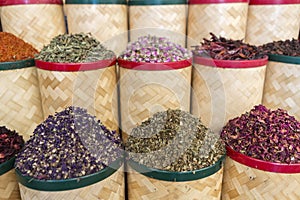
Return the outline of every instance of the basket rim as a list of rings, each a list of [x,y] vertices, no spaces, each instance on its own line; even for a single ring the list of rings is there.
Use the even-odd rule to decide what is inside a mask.
[[[36,4],[57,4],[62,5],[63,3],[63,1],[61,0],[0,0],[0,6],[4,6],[17,5]]]
[[[158,63],[157,63],[137,62],[125,60],[120,58],[118,58],[117,62],[121,68],[125,68],[135,70],[141,70],[156,71],[169,70],[173,70],[180,69],[192,66],[192,58],[184,60],[172,62]]]
[[[300,173],[300,163],[298,164],[275,163],[273,162],[264,161],[259,159],[254,158],[238,152],[234,150],[230,147],[226,145],[226,150],[227,156],[228,156],[235,161],[250,167],[261,170],[270,172],[283,173],[288,173],[292,174],[293,173]]]
[[[8,70],[21,69],[30,67],[34,67],[35,65],[34,59],[32,58],[33,59],[28,59],[16,61],[2,62],[0,62],[0,70]]]
[[[190,0],[187,2],[191,5],[198,4],[209,4],[224,3],[247,3],[248,5],[249,1],[250,0]]]
[[[264,66],[268,63],[268,56],[265,56],[265,57],[261,59],[251,60],[219,60],[205,57],[199,56],[193,56],[193,62],[194,64],[198,64],[208,66],[220,68],[240,68],[238,69],[247,68],[254,68]]]
[[[66,4],[122,4],[126,5],[127,4],[126,0],[66,0],[65,3]]]
[[[280,62],[284,63],[295,64],[300,64],[300,56],[291,56],[276,54],[268,54],[269,60],[270,61]]]
[[[62,71],[66,72],[77,71],[84,71],[100,69],[112,66],[116,64],[116,57],[114,57],[110,59],[95,61],[96,62],[77,63],[64,63],[50,62],[39,60],[35,60],[35,64],[37,68],[45,70],[54,71]]]
[[[68,179],[58,180],[41,180],[37,179],[27,176],[23,176],[17,167],[16,169],[15,167],[16,177],[18,182],[25,186],[29,188],[34,189],[41,191],[62,191],[76,189],[88,186],[95,183],[99,182],[105,179],[115,173],[121,166],[124,163],[123,158],[119,158],[108,166],[101,170],[93,174],[87,175],[81,177]]]
[[[299,4],[300,2],[300,0],[250,0],[249,5],[273,5],[288,4]]]
[[[15,156],[13,156],[13,157],[3,163],[0,164],[0,176],[4,174],[14,168]]]
[[[130,166],[136,171],[148,177],[160,180],[167,181],[178,182],[191,181],[200,179],[205,178],[213,174],[214,174],[222,168],[223,163],[226,156],[222,154],[222,157],[213,165],[200,169],[191,171],[181,172],[176,172],[157,169],[149,167],[146,166],[130,159],[127,161],[129,165]]]
[[[186,0],[128,0],[128,5],[131,6],[148,5],[169,5],[182,4],[186,4]]]

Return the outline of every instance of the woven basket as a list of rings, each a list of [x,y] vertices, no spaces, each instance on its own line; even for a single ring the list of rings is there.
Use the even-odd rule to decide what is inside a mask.
[[[99,5],[94,3],[98,1],[92,0],[81,1],[75,0],[68,0],[66,6],[66,13],[68,21],[68,29],[70,34],[71,33],[90,32],[96,38],[100,41],[106,44],[109,49],[112,50],[118,54],[125,49],[128,41],[128,33],[127,10],[126,0],[110,1],[99,1]]]
[[[41,105],[41,101],[39,89],[36,69],[34,66],[34,60],[32,59],[20,61],[0,63],[0,82],[2,83],[0,86],[0,101],[1,105],[0,120],[0,124],[4,125],[8,128],[17,131],[21,135],[22,135],[25,141],[29,139],[33,132],[36,126],[41,123],[43,119],[43,115]]]
[[[269,55],[269,61],[268,66],[266,72],[266,78],[264,88],[263,100],[263,104],[267,107],[271,109],[275,109],[280,108],[287,110],[291,115],[295,116],[297,120],[300,120],[300,57],[295,57],[279,55]]]
[[[192,67],[191,64],[191,60],[187,60],[167,63],[139,63],[122,60],[118,60],[120,68],[120,100],[121,118],[122,136],[125,141],[132,128],[144,121],[158,111],[164,111],[169,108],[172,109],[181,109],[189,112],[190,108],[190,88]]]
[[[192,172],[191,171],[185,172],[172,172],[149,168],[130,160],[129,162],[128,181],[128,199],[133,200],[142,199],[153,200],[151,199],[164,200],[180,200],[203,199],[216,200],[220,199],[221,195],[223,172],[223,157],[215,165]]]
[[[92,63],[66,63],[68,64],[60,63],[50,63],[36,60],[36,64],[38,68],[38,75],[42,102],[42,106],[44,113],[44,118],[47,118],[48,115],[52,115],[56,112],[60,112],[69,106],[78,106],[87,109],[89,113],[96,116],[110,130],[118,130],[118,121],[117,88],[115,65],[116,61],[115,58],[111,60],[104,60]]]
[[[279,0],[281,1],[273,0],[275,1],[270,0],[268,4],[261,0],[251,0],[249,5],[247,27],[245,42],[257,45],[261,45],[270,42],[274,41],[290,39],[294,38],[298,38],[300,23],[300,4],[298,0]]]
[[[113,168],[107,167],[99,172],[89,176],[81,177],[79,180],[75,178],[73,179],[61,180],[43,181],[22,176],[18,171],[16,171],[18,182],[19,180],[20,195],[21,193],[22,200],[31,200],[35,199],[44,200],[96,200],[101,199],[124,200],[125,198],[125,184],[124,179],[123,166],[118,168],[112,167]]]
[[[129,19],[130,41],[136,41],[139,37],[147,35],[154,35],[163,37],[167,37],[173,42],[182,46],[186,46],[186,28],[187,6],[185,3],[185,0],[165,0],[157,1],[153,0],[139,1],[129,0]]]
[[[280,199],[289,200],[295,200],[300,199],[300,192],[298,188],[300,187],[300,165],[298,164],[290,165],[286,164],[270,163],[251,158],[227,148],[227,157],[225,163],[222,191],[222,200],[257,200],[255,199],[264,200],[276,200]]]
[[[61,0],[20,0],[18,1],[6,1],[2,6],[1,17],[2,27],[3,31],[11,33],[24,40],[34,46],[36,49],[41,50],[43,46],[49,43],[53,37],[66,32],[64,17]]]
[[[3,200],[19,200],[21,199],[19,189],[18,184],[13,167],[15,159],[14,157],[4,163],[0,164],[0,199]]]
[[[218,0],[214,1],[202,0],[190,0],[188,10],[189,8],[188,17],[187,34],[188,38],[187,43],[187,47],[190,47],[194,45],[198,45],[205,38],[209,38],[211,32],[217,35],[220,35],[227,38],[238,39],[244,39],[246,34],[247,19],[248,7],[248,0]]]
[[[193,80],[192,85],[193,89],[192,96],[192,114],[201,117],[202,122],[213,130],[219,132],[229,119],[236,117],[250,109],[255,105],[262,103],[263,90],[267,60],[267,58],[258,60],[246,61],[237,61],[215,60],[199,57],[194,57]]]

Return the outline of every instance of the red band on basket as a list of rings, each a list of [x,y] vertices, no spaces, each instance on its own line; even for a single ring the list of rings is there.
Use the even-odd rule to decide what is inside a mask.
[[[160,70],[169,70],[180,69],[191,66],[192,64],[192,57],[191,59],[173,62],[157,63],[138,62],[128,61],[129,60],[118,59],[118,63],[120,67],[129,69],[140,70],[153,70],[151,71]]]
[[[0,6],[14,5],[31,4],[61,4],[61,5],[63,4],[62,0],[0,0]]]
[[[198,56],[194,56],[193,58],[193,62],[196,64],[204,65],[209,66],[223,68],[249,68],[260,67],[266,65],[268,61],[268,57],[266,55],[266,57],[262,59],[252,60],[220,60],[209,58],[202,57]]]
[[[253,5],[272,5],[276,4],[274,5],[279,4],[299,4],[300,2],[300,0],[250,0],[250,3],[248,4]]]
[[[253,158],[245,155],[241,153],[235,151],[231,148],[227,146],[226,147],[226,152],[227,156],[236,161],[247,166],[261,170],[272,172],[283,173],[300,173],[300,164],[289,164],[277,163],[269,162]]]
[[[189,0],[189,2],[187,3],[192,4],[208,4],[223,3],[249,3],[249,0]]]
[[[39,60],[35,60],[35,64],[37,68],[46,70],[55,71],[83,71],[94,70],[103,68],[111,66],[116,64],[116,59],[114,58],[115,59],[103,60],[95,62],[83,63],[63,63],[47,62]]]

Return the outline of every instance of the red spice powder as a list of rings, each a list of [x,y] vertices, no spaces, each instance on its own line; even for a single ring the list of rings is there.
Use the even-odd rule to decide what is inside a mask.
[[[38,51],[31,45],[27,43],[21,39],[10,33],[4,32],[0,32],[0,62],[8,62],[13,61],[24,60],[32,58],[34,58],[34,55],[38,53]]]

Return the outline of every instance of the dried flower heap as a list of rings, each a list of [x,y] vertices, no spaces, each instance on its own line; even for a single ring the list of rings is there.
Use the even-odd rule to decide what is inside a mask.
[[[273,54],[285,55],[290,56],[300,56],[300,40],[298,39],[293,39],[289,40],[290,39],[283,41],[276,41],[265,44],[260,46],[261,50],[262,51],[266,53]]]
[[[54,115],[50,115],[42,124],[38,125],[30,139],[26,143],[24,148],[16,157],[16,167],[24,175],[39,179],[56,180],[74,178],[79,177],[97,172],[109,165],[114,161],[121,157],[122,149],[121,139],[115,131],[110,131],[95,117],[88,114],[86,110],[78,107],[69,107],[64,110]]]

